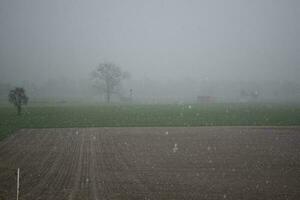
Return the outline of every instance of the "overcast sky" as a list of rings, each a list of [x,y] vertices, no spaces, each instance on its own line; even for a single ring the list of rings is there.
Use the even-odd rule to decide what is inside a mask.
[[[123,0],[0,0],[0,77],[2,81],[13,81],[17,79],[39,81],[55,77],[62,77],[85,78],[99,62],[108,61],[113,61],[131,73],[133,78],[141,79],[145,77],[152,79],[178,79],[189,78],[215,80],[296,80],[300,75],[300,0],[294,0]]]

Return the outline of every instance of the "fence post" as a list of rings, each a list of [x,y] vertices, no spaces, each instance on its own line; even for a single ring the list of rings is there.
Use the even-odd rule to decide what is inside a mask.
[[[20,175],[19,177],[20,173],[20,168],[18,168],[17,171],[17,200],[19,200],[19,179]]]

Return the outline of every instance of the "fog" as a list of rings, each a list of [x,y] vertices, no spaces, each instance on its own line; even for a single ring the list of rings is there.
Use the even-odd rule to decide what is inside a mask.
[[[300,101],[300,95],[300,24],[300,0],[229,0],[225,1],[209,0],[127,0],[91,0],[87,1],[71,0],[51,0],[47,1],[33,0],[0,0],[0,80],[3,90],[16,86],[23,86],[32,98],[55,98],[59,99],[78,98],[98,101],[103,98],[96,95],[90,79],[91,72],[102,62],[113,62],[132,75],[122,83],[122,92],[113,98],[118,99],[126,99],[129,95],[129,90],[133,88],[133,97],[136,102],[195,102],[198,96],[212,96],[218,101],[273,101]],[[258,98],[250,97],[259,92]]]

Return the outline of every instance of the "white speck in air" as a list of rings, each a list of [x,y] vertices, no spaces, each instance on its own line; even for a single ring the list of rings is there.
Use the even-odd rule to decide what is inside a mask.
[[[177,143],[175,143],[173,149],[173,153],[176,153],[178,149],[178,147]]]

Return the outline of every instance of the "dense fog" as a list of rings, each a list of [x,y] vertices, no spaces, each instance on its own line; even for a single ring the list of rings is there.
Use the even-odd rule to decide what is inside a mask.
[[[113,101],[118,102],[154,103],[215,102],[300,102],[300,23],[300,1],[296,0],[230,0],[226,1],[208,0],[127,0],[91,0],[87,1],[71,0],[53,0],[49,1],[31,0],[0,0],[0,98],[6,99],[9,90],[17,86],[24,87],[31,100],[53,100],[59,102],[75,100],[95,102],[104,102],[103,94],[95,88],[91,79],[91,73],[101,63],[112,62],[131,75],[121,83],[118,93],[113,95]]]

